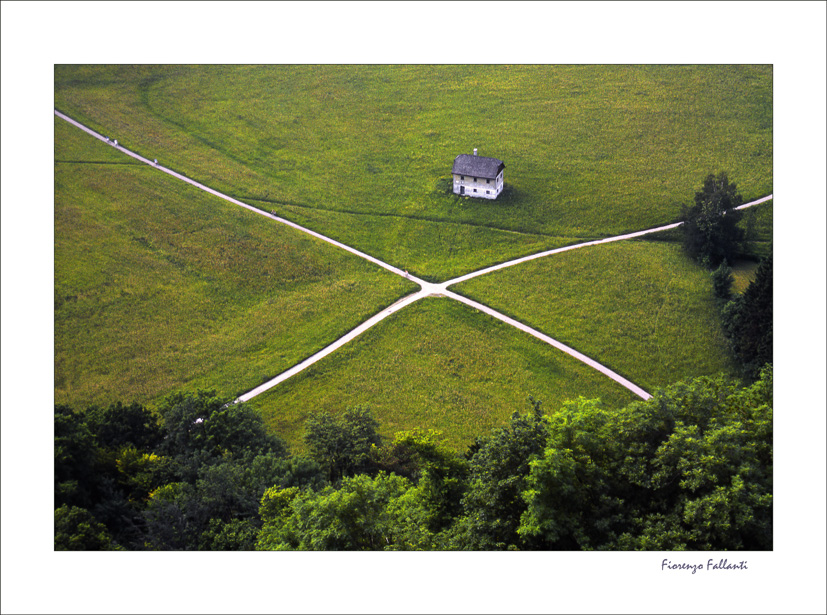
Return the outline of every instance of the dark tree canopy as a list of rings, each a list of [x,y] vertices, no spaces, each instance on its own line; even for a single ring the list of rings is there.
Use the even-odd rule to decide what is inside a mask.
[[[548,423],[540,409],[540,403],[532,400],[532,411],[525,414],[514,413],[508,425],[494,430],[490,436],[479,440],[474,453],[470,460],[470,478],[468,490],[463,500],[464,514],[457,529],[461,536],[457,541],[461,548],[480,550],[530,547],[531,540],[519,536],[517,532],[521,516],[527,507],[522,495],[529,472],[529,463],[544,452],[548,436]]]
[[[371,447],[382,443],[377,431],[378,423],[367,408],[357,406],[348,409],[340,415],[317,413],[311,414],[306,421],[306,433],[305,440],[313,458],[326,468],[331,481],[336,481],[345,476],[350,476],[367,468],[371,457]]]
[[[131,445],[142,451],[148,451],[154,449],[160,442],[162,438],[162,432],[157,418],[147,409],[136,403],[125,405],[120,402],[116,402],[104,409],[93,406],[86,411],[87,424],[96,437],[98,445],[108,448],[116,448],[126,445]]]
[[[593,549],[676,550],[772,549],[772,370],[767,366],[758,381],[745,389],[729,377],[700,378],[656,391],[652,398],[617,410],[583,398],[569,402],[548,417],[538,405],[482,438],[464,455],[446,446],[439,432],[417,429],[398,433],[388,445],[380,441],[377,421],[362,407],[334,415],[314,414],[308,422],[308,445],[315,459],[289,455],[263,428],[260,417],[250,406],[230,405],[207,392],[175,396],[161,406],[160,440],[143,408],[115,404],[105,411],[75,412],[59,405],[55,410],[55,549],[249,550],[254,549],[398,550]],[[745,301],[757,301],[771,276],[771,262],[763,267]],[[116,427],[118,408],[124,411],[136,433]],[[135,445],[148,435],[156,450],[142,450]]]
[[[63,505],[55,510],[55,531],[54,550],[87,551],[116,550],[119,548],[114,543],[105,525],[99,522],[84,508]]]
[[[744,294],[729,302],[723,309],[723,326],[734,354],[743,367],[747,378],[755,379],[764,365],[773,361],[773,261],[771,253],[766,259],[762,260],[756,272],[756,277],[750,284]]]
[[[737,190],[737,185],[728,181],[727,174],[723,172],[718,175],[711,174],[706,177],[702,189],[695,194],[695,203],[692,207],[684,209],[682,226],[685,248],[691,257],[711,268],[715,268],[724,261],[732,263],[740,248],[744,233],[737,225],[742,215],[740,211],[733,209],[744,202]]]

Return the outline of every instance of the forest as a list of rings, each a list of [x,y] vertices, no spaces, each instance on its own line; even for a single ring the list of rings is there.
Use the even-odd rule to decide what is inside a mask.
[[[339,415],[313,414],[307,425],[304,452],[292,453],[279,438],[268,434],[259,415],[244,404],[230,404],[207,391],[172,395],[155,411],[134,403],[74,410],[58,405],[55,414],[55,548],[59,550],[692,550],[771,550],[772,544],[772,369],[767,365],[754,383],[744,386],[729,377],[702,377],[658,390],[650,400],[633,402],[620,410],[606,409],[598,400],[574,399],[549,417],[536,399],[504,425],[477,439],[460,453],[444,445],[440,432],[417,430],[399,432],[387,443],[377,435],[378,423],[367,408],[349,408]]]

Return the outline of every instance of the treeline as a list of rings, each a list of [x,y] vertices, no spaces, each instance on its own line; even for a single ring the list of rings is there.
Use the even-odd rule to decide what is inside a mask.
[[[733,284],[732,265],[738,257],[756,258],[745,250],[745,231],[739,225],[743,216],[742,211],[735,208],[743,204],[743,198],[738,192],[736,184],[730,181],[726,173],[722,172],[717,175],[709,174],[700,190],[695,193],[693,207],[684,206],[682,231],[684,248],[691,257],[711,272],[714,291],[721,304],[721,322],[734,358],[741,368],[745,377],[750,380],[756,379],[762,366],[773,361],[773,270],[772,247],[767,255],[760,259],[756,275],[743,295],[733,297],[731,289]]]
[[[651,398],[615,411],[586,398],[570,402],[549,417],[537,402],[460,453],[444,445],[438,432],[417,430],[397,433],[389,442],[378,437],[379,425],[367,409],[355,407],[337,415],[313,414],[307,422],[306,453],[292,454],[282,440],[268,434],[259,414],[250,406],[227,404],[209,392],[172,396],[154,412],[137,404],[74,411],[61,405],[55,411],[55,549],[204,550],[443,550],[555,549],[672,550],[772,549],[772,370],[768,365],[755,383],[745,387],[723,376],[699,378],[660,390]]]

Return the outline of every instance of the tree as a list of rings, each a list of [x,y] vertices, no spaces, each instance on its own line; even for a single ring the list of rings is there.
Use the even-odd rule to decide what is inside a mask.
[[[743,200],[734,183],[730,183],[726,174],[722,172],[718,175],[711,174],[705,179],[702,189],[695,194],[695,205],[690,208],[684,208],[682,229],[684,238],[684,247],[690,256],[710,268],[716,267],[725,260],[733,263],[743,238],[743,231],[737,226],[742,213],[734,208],[742,204]]]
[[[713,288],[715,296],[719,299],[726,300],[730,298],[733,279],[732,271],[725,259],[712,273]]]
[[[726,304],[722,313],[723,327],[734,355],[742,366],[748,379],[755,379],[764,365],[773,361],[773,270],[772,253],[766,258],[762,260],[756,272],[755,278],[750,284],[744,294]]]
[[[307,419],[305,440],[313,458],[326,468],[330,480],[335,481],[345,476],[349,476],[364,470],[368,467],[371,456],[372,447],[380,445],[381,439],[377,432],[378,423],[367,408],[359,406],[347,409],[341,416],[313,412]]]
[[[93,503],[98,481],[98,474],[96,470],[96,455],[97,445],[95,439],[86,422],[85,413],[75,412],[69,407],[64,405],[56,405],[54,413],[54,455],[55,471],[54,475],[55,505],[67,504],[85,508],[91,507]]]
[[[86,551],[119,550],[118,546],[114,543],[105,525],[97,521],[89,511],[80,507],[63,505],[55,510],[55,533],[54,546],[55,550],[75,550]]]
[[[455,546],[463,549],[486,550],[517,548],[530,548],[530,542],[519,536],[517,532],[521,516],[528,507],[522,497],[529,471],[529,463],[544,452],[548,435],[548,424],[540,409],[540,402],[531,399],[532,411],[522,414],[515,412],[507,426],[494,430],[488,438],[478,440],[470,465],[469,488],[463,500],[463,516],[458,525]]]
[[[646,402],[635,402],[620,411],[610,411],[584,399],[569,405],[550,418],[548,445],[542,457],[532,461],[524,497],[528,505],[517,532],[542,540],[546,549],[728,550],[733,549],[764,550],[772,548],[772,370],[765,370],[760,381],[742,391],[732,379],[703,377],[660,390]]]
[[[137,403],[133,403],[127,406],[117,401],[104,409],[93,406],[87,409],[86,414],[88,426],[97,439],[98,445],[104,448],[116,449],[129,445],[143,452],[147,452],[154,449],[161,441],[163,436],[158,420],[148,409]]]
[[[615,431],[613,412],[607,409],[597,400],[581,399],[567,402],[561,410],[549,419],[549,437],[543,454],[529,462],[529,474],[525,481],[523,496],[527,505],[516,532],[525,540],[531,540],[534,548],[563,550],[611,548],[622,528],[624,510],[621,482],[617,480],[615,464],[617,446],[611,439]]]
[[[260,511],[263,525],[256,548],[261,550],[385,550],[398,543],[398,533],[416,529],[409,527],[411,522],[398,513],[405,508],[396,505],[397,501],[411,489],[411,482],[400,476],[380,472],[376,477],[361,475],[343,478],[339,487],[329,486],[319,492],[304,491],[294,488],[268,490],[262,500]]]
[[[416,429],[397,433],[384,456],[401,461],[400,465],[405,468],[404,474],[408,474],[416,487],[410,500],[408,506],[415,506],[421,523],[424,523],[430,532],[437,533],[447,528],[461,512],[462,500],[467,484],[468,462],[444,443],[441,431]]]
[[[197,528],[191,517],[189,503],[193,496],[193,487],[187,483],[180,482],[164,485],[150,493],[147,508],[143,511],[146,529],[146,546],[151,549],[158,550],[191,550],[196,548],[201,528]]]
[[[287,455],[287,446],[283,441],[272,435],[268,434],[260,413],[246,404],[231,404],[211,413],[205,420],[205,429],[207,444],[218,455],[230,452],[237,458],[248,458],[265,453],[271,453],[283,457]]]
[[[208,528],[201,534],[199,548],[200,550],[219,551],[251,551],[255,549],[259,528],[257,524],[252,520],[233,519],[227,522],[223,522],[217,519],[211,519]]]
[[[215,396],[215,391],[200,390],[193,394],[176,393],[166,398],[159,409],[163,421],[164,437],[159,452],[165,455],[178,457],[182,456],[186,457],[197,451],[203,451],[209,454],[213,452],[208,439],[205,422],[215,413],[220,411],[225,402]]]

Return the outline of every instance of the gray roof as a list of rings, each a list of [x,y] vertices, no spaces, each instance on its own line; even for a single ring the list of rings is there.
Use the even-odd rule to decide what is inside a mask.
[[[501,170],[505,168],[503,161],[495,158],[470,155],[466,154],[460,154],[455,159],[453,166],[452,173],[480,178],[495,179]]]

